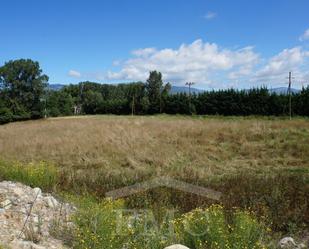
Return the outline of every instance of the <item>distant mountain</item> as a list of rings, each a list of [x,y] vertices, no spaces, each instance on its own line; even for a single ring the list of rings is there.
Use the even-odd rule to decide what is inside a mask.
[[[49,89],[57,91],[63,88],[65,85],[61,84],[49,84]]]
[[[189,88],[185,86],[172,86],[170,93],[172,94],[183,93],[189,93]],[[273,93],[280,94],[288,94],[288,88],[286,87],[279,87],[277,88],[268,89],[271,94]],[[66,85],[62,84],[50,84],[49,87],[49,89],[58,91],[59,90],[61,89]],[[196,93],[196,94],[205,92],[206,91],[201,89],[195,88],[191,88],[191,93]],[[293,93],[298,93],[302,90],[292,88],[291,91]],[[246,89],[246,91],[249,91],[249,89]]]
[[[183,87],[179,86],[173,86],[172,85],[171,94],[182,93],[189,93],[189,88],[184,86]],[[277,87],[279,88],[275,88],[269,89],[269,93],[272,94],[272,93],[281,94],[283,95],[288,94],[288,87]],[[191,93],[196,93],[196,94],[205,92],[205,90],[195,88],[191,88]],[[291,88],[291,92],[295,94],[299,93],[301,90],[293,88]],[[244,91],[248,91],[251,89],[247,89]]]
[[[189,88],[184,86],[172,86],[170,94],[171,92],[171,94],[184,93],[189,93]],[[204,90],[195,88],[191,88],[191,93],[196,93],[196,94],[204,92]]]
[[[189,88],[184,86],[172,86],[171,90],[171,94],[182,93],[189,93]],[[49,89],[54,90],[59,90],[65,86],[64,84],[49,84]],[[201,93],[205,91],[200,89],[195,88],[191,88],[191,93]]]
[[[288,94],[288,87],[277,87],[279,88],[275,88],[269,89],[270,94],[271,93],[281,94],[283,95]],[[291,92],[296,94],[300,92],[302,90],[291,88]]]

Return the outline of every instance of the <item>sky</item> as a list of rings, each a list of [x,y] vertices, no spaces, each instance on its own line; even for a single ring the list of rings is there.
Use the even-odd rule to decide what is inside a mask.
[[[293,86],[298,89],[309,83],[309,0],[154,0],[44,0],[12,0],[1,2],[0,21],[0,66],[12,59],[29,58],[39,62],[44,73],[48,75],[50,84],[63,84],[76,83],[87,80],[96,82],[109,83],[145,81],[152,70],[161,71],[165,81],[182,87],[188,81],[195,83],[195,87],[205,89],[238,88],[247,88],[264,85],[270,87],[287,86],[288,71],[292,71],[294,77]]]

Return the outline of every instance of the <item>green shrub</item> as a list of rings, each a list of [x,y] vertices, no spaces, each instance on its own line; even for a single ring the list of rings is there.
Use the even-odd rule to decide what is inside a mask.
[[[75,240],[74,244],[74,248],[80,249],[89,248],[104,248],[108,249],[117,248],[121,248],[121,246],[124,242],[125,237],[130,231],[127,229],[117,234],[117,219],[123,219],[122,217],[118,217],[118,210],[122,210],[124,207],[123,201],[117,201],[105,200],[99,203],[96,203],[91,200],[84,198],[80,203],[80,207],[74,218],[76,229],[74,233]]]
[[[3,107],[1,108],[0,109],[0,124],[2,124],[10,122],[13,120],[13,114],[9,108]]]
[[[56,187],[59,182],[59,176],[57,168],[53,165],[45,162],[34,163],[24,164],[16,162],[14,163],[6,163],[0,161],[0,178],[4,180],[16,181],[23,183],[32,187],[39,187],[46,191],[51,191]]]
[[[122,249],[120,248],[135,249],[141,249],[145,248],[154,249],[161,249],[168,245],[171,240],[167,240],[166,235],[168,231],[168,227],[166,225],[164,230],[158,228],[154,222],[152,214],[147,212],[135,216],[133,210],[125,209],[125,202],[122,200],[118,200],[114,201],[107,199],[98,203],[88,198],[83,198],[77,201],[79,205],[79,211],[75,214],[74,221],[76,228],[74,232],[74,248],[82,249],[87,248]]]
[[[177,243],[181,243],[192,249],[263,249],[263,244],[264,226],[258,223],[254,216],[248,212],[244,212],[237,210],[231,215],[232,219],[228,222],[225,212],[222,206],[214,205],[206,209],[197,209],[176,218],[167,217],[160,222],[155,221],[154,217],[152,212],[144,212],[136,214],[131,210],[126,210],[123,200],[112,201],[108,199],[98,203],[88,198],[79,199],[79,211],[75,214],[74,221],[76,226],[74,233],[74,243],[75,248],[93,248],[120,249],[124,248],[131,249],[161,249],[169,245]]]
[[[206,248],[213,249],[255,249],[264,248],[263,241],[263,235],[265,232],[264,227],[255,219],[253,215],[247,212],[237,210],[231,214],[231,219],[228,223],[224,210],[222,206],[214,205],[206,209],[197,209],[184,215],[175,222],[176,226],[176,233],[180,242],[192,249],[202,249]]]

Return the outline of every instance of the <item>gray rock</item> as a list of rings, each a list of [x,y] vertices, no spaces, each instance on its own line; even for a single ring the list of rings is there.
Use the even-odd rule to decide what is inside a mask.
[[[38,197],[41,197],[42,196],[42,192],[40,188],[34,188],[33,190],[34,194]]]
[[[0,203],[0,208],[5,209],[10,209],[12,206],[12,202],[9,200],[7,199],[3,201]]]
[[[172,245],[168,247],[164,248],[165,249],[189,249],[189,248],[183,245],[179,244],[174,244],[176,245]]]
[[[15,240],[17,241],[13,241],[10,245],[12,248],[21,249],[47,249],[46,247],[40,246],[35,244],[35,243],[28,241],[23,241]]]
[[[53,197],[52,196],[48,196],[44,198],[46,205],[51,208],[57,208],[59,204],[57,200]]]
[[[309,248],[304,244],[306,243],[302,243],[298,245],[298,248],[300,249],[304,249]]]
[[[70,221],[70,217],[73,213],[75,209],[69,204],[65,203],[61,203],[51,195],[42,193],[41,189],[37,188],[32,188],[22,184],[6,181],[0,182],[0,242],[9,248],[16,249],[53,249],[66,248],[61,241],[54,238],[50,235],[50,228],[55,220],[64,224],[66,224]],[[39,239],[39,243],[33,243],[33,241],[25,241],[30,238],[25,231],[32,232]],[[23,227],[25,227],[22,234],[21,232]]]
[[[284,249],[291,249],[296,248],[294,249],[298,248],[298,247],[293,238],[291,237],[286,237],[282,239],[281,239],[278,244],[279,248]]]

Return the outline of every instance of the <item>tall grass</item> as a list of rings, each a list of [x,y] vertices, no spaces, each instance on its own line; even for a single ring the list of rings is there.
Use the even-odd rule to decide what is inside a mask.
[[[138,117],[95,116],[91,117],[53,119],[15,123],[0,126],[0,164],[0,179],[19,181],[32,186],[37,186],[49,191],[54,190],[81,194],[86,193],[99,199],[108,191],[160,176],[168,176],[194,184],[213,188],[224,193],[220,203],[227,211],[237,207],[246,210],[250,208],[255,211],[259,220],[268,220],[273,230],[286,232],[295,229],[302,229],[309,224],[308,210],[309,126],[308,119],[289,120],[252,118],[172,117],[168,116]],[[214,203],[194,195],[189,195],[169,189],[157,189],[125,199],[127,207],[135,208],[152,207],[160,211],[161,205],[163,212],[166,208],[175,207],[183,213],[199,207],[207,207]]]
[[[302,230],[309,229],[309,174],[309,170],[301,170],[303,171],[287,172],[283,172],[279,174],[271,175],[258,176],[246,173],[243,173],[236,176],[231,176],[226,178],[222,181],[214,184],[223,192],[222,202],[226,208],[231,209],[236,206],[245,209],[249,208],[257,213],[259,217],[263,217],[275,231],[283,231],[286,233],[293,233],[297,227]]]
[[[75,214],[75,221],[76,227],[73,233],[75,248],[102,248],[119,249],[123,248],[134,249],[161,249],[169,245],[176,243],[181,243],[193,249],[215,248],[222,249],[262,249],[267,241],[265,236],[266,232],[265,226],[257,221],[252,213],[235,210],[231,214],[232,219],[228,221],[225,215],[223,207],[217,205],[209,207],[208,209],[198,209],[178,217],[168,216],[164,219],[160,221],[156,220],[151,212],[144,210],[136,210],[126,209],[125,203],[121,200],[116,201],[106,200],[97,203],[87,199],[79,200],[80,206],[79,212]],[[140,212],[137,216],[134,211]]]
[[[96,117],[78,118],[52,119],[8,124],[0,127],[0,158],[7,160],[15,160],[27,162],[49,161],[61,167],[71,168],[80,176],[86,175],[89,180],[96,181],[103,176],[117,179],[118,185],[125,185],[129,182],[138,180],[142,176],[157,175],[161,174],[184,178],[198,178],[202,180],[207,178],[236,173],[245,169],[257,173],[278,171],[295,167],[309,167],[309,123],[307,119],[285,120],[246,119],[242,118],[190,118],[165,116],[161,117],[132,117],[94,116]]]
[[[55,189],[59,182],[59,178],[58,169],[53,165],[45,162],[33,163],[24,164],[19,162],[11,163],[0,161],[0,180],[6,180],[15,181],[23,183],[32,187],[39,187],[46,191],[51,191]]]

